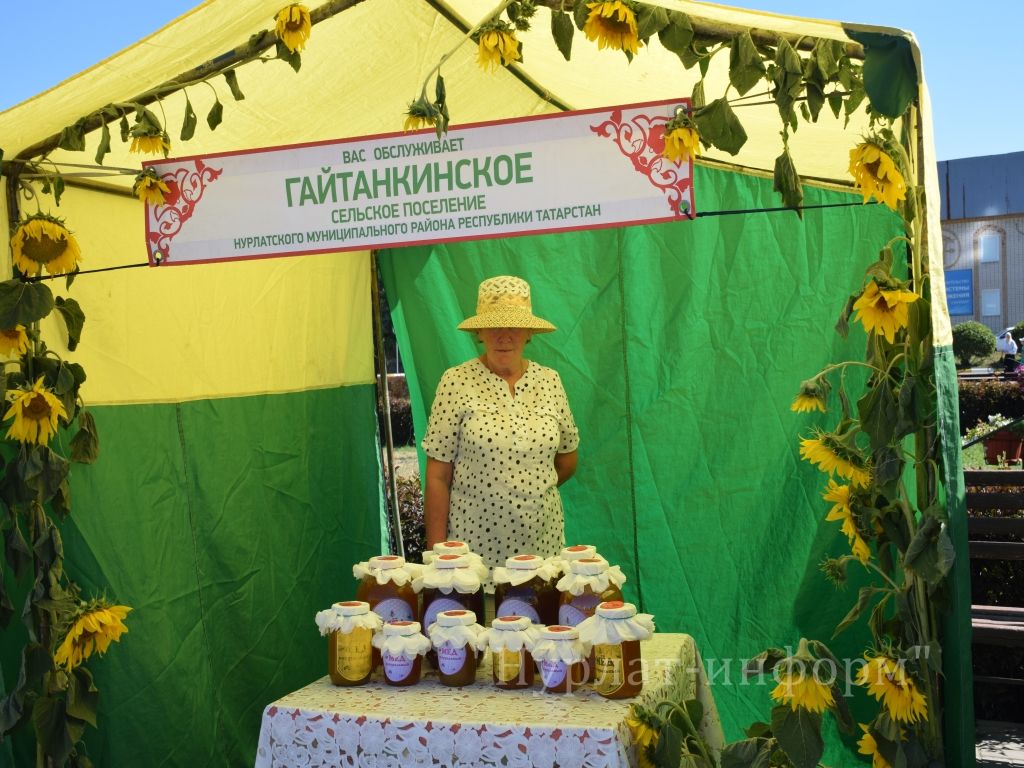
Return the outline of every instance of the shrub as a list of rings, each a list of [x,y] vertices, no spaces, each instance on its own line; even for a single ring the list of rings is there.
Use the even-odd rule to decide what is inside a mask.
[[[407,561],[417,563],[422,562],[422,553],[426,545],[424,510],[423,496],[418,477],[408,478],[397,477],[399,510],[404,548],[404,555]]]
[[[987,326],[975,321],[969,321],[952,327],[953,341],[953,352],[962,365],[971,365],[976,361],[992,355],[995,350],[996,339],[994,334]]]
[[[961,433],[965,434],[967,430],[981,421],[987,422],[989,416],[999,414],[1012,419],[1016,419],[1024,415],[1024,392],[1018,384],[1012,381],[993,381],[959,382],[959,402]]]
[[[1024,344],[1024,320],[1015,325],[1012,331],[1012,335],[1018,346],[1020,349]]]

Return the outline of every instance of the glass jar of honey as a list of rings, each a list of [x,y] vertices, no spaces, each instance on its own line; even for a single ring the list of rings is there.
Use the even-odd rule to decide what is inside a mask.
[[[437,614],[442,611],[461,609],[471,611],[477,616],[484,616],[484,610],[482,582],[479,573],[465,555],[443,554],[435,557],[430,565],[424,567],[414,583],[414,588],[422,594],[422,604],[420,620],[424,627],[429,627],[435,620]]]
[[[495,568],[493,578],[495,590],[496,617],[511,615],[527,616],[536,625],[556,624],[558,611],[558,593],[555,588],[556,569],[548,560],[532,554],[520,554],[507,559],[504,568]]]
[[[432,565],[436,557],[442,555],[464,555],[470,562],[470,566],[478,572],[482,581],[486,581],[489,570],[479,554],[472,552],[466,542],[455,540],[436,543],[431,550],[423,552],[422,558],[425,565]]]
[[[328,638],[327,658],[328,662],[328,673],[333,683],[339,686],[361,685],[369,680],[372,669],[372,638],[382,625],[380,618],[370,610],[368,603],[359,600],[333,603],[333,608],[316,613],[316,621],[321,634]]]
[[[594,616],[578,625],[579,636],[583,643],[591,646],[595,665],[594,688],[602,696],[613,699],[627,698],[639,695],[643,685],[643,672],[639,642],[649,639],[655,630],[652,616],[648,614],[638,614],[634,605],[620,601],[609,601],[598,604]]]
[[[422,634],[420,624],[414,621],[398,621],[384,623],[382,632],[374,636],[373,644],[380,652],[386,683],[393,686],[409,686],[418,683],[421,677],[422,657],[430,648],[430,641]]]
[[[478,638],[478,648],[490,651],[493,683],[500,689],[519,689],[532,687],[534,682],[535,668],[530,652],[535,642],[537,629],[528,618],[520,616],[505,616],[494,619],[490,629],[484,631]]]
[[[569,564],[573,561],[584,558],[598,557],[596,547],[592,545],[579,544],[565,547],[560,551],[560,554],[551,560],[552,564],[558,569],[558,576],[569,574]]]
[[[484,629],[476,621],[474,612],[460,609],[439,612],[436,617],[436,621],[428,627],[428,634],[436,654],[439,679],[444,686],[461,687],[473,683],[476,677],[477,663],[477,639]]]
[[[558,616],[558,623],[562,625],[575,626],[593,614],[600,601],[622,600],[621,586],[625,581],[625,577],[618,566],[610,566],[603,557],[588,557],[569,562],[570,571],[557,582],[557,588],[560,593]]]
[[[418,599],[412,584],[422,567],[407,563],[403,557],[394,555],[381,555],[357,564],[353,566],[353,575],[359,582],[355,599],[369,603],[371,610],[378,614],[383,621],[414,621],[418,616]]]
[[[541,628],[531,653],[540,672],[542,683],[545,691],[551,693],[571,693],[584,682],[586,675],[585,665],[586,653],[581,642],[576,628],[560,625],[554,625]]]

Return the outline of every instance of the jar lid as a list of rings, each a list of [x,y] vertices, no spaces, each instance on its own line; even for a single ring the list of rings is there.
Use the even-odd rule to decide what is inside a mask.
[[[432,549],[437,555],[446,554],[466,554],[470,551],[467,543],[459,540],[450,540],[435,544]]]
[[[360,601],[346,601],[342,602],[336,602],[332,606],[339,615],[344,616],[355,616],[369,613],[370,607],[368,602]]]
[[[533,624],[528,617],[513,615],[499,617],[493,620],[492,627],[497,630],[508,631],[520,631],[529,629]]]
[[[383,625],[383,633],[387,636],[407,636],[417,634],[421,632],[421,626],[419,622],[413,621],[393,621],[387,622]]]
[[[596,609],[595,613],[599,616],[610,619],[618,619],[631,618],[637,614],[636,608],[633,604],[620,601],[606,601],[599,604]]]
[[[563,625],[552,625],[541,628],[540,635],[543,639],[557,640],[576,640],[580,636],[576,628]]]
[[[393,555],[383,555],[372,557],[368,561],[368,567],[372,569],[380,569],[387,570],[404,567],[406,563],[404,557]]]
[[[597,555],[595,545],[580,545],[575,545],[563,548],[560,555],[561,559],[567,561],[572,561],[584,558],[593,557]]]
[[[476,623],[476,616],[473,611],[465,610],[450,610],[439,612],[436,617],[436,622],[441,626],[451,627],[454,626],[468,626]]]
[[[469,560],[465,555],[459,554],[442,554],[433,559],[433,566],[438,569],[452,569],[466,567],[470,566]]]
[[[598,575],[609,569],[609,563],[603,557],[595,556],[574,560],[570,562],[570,569],[571,573],[581,575]]]
[[[541,567],[546,561],[542,558],[533,554],[520,554],[507,559],[505,564],[507,569],[512,570],[535,570]]]

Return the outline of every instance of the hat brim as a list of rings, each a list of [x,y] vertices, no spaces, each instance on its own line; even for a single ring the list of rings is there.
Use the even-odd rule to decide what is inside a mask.
[[[471,316],[456,326],[460,330],[471,331],[492,328],[516,328],[532,330],[537,333],[551,332],[557,329],[551,323],[536,316],[527,310],[510,307],[504,307],[484,313]]]

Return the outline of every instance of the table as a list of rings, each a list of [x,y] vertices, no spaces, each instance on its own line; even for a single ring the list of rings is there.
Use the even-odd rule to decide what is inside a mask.
[[[459,689],[440,685],[435,672],[426,672],[420,684],[406,689],[387,686],[376,672],[374,680],[364,686],[336,687],[325,677],[268,705],[263,714],[255,768],[332,768],[336,766],[398,768],[452,766],[536,766],[540,768],[613,768],[636,765],[636,757],[625,721],[630,705],[670,697],[679,700],[697,698],[704,706],[704,716],[699,728],[717,756],[723,745],[721,725],[694,640],[689,635],[657,633],[641,645],[644,668],[644,691],[634,699],[608,700],[587,688],[569,695],[546,694],[539,688],[510,692],[493,687],[489,659],[481,663],[476,684]]]

